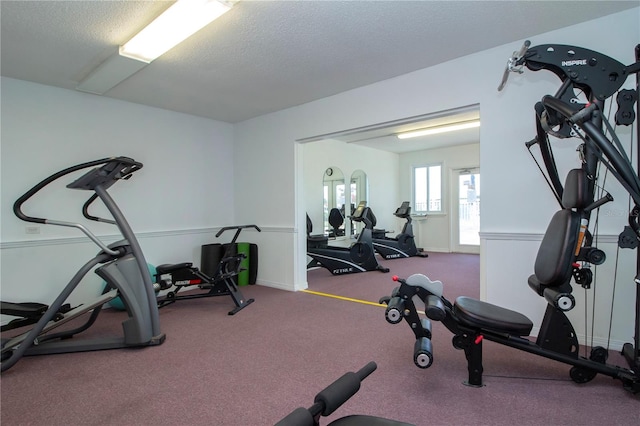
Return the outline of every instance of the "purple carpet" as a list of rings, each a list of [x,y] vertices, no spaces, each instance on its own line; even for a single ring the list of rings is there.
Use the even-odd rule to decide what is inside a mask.
[[[163,345],[145,348],[44,356],[24,358],[1,376],[1,425],[271,425],[299,406],[310,406],[316,393],[347,371],[355,371],[370,361],[376,361],[379,369],[363,382],[360,392],[322,423],[353,413],[382,416],[420,425],[578,425],[640,425],[640,400],[623,389],[620,382],[600,375],[590,382],[579,386],[569,379],[569,366],[489,342],[484,345],[484,388],[470,388],[461,383],[467,378],[464,353],[451,347],[451,334],[440,324],[433,324],[434,365],[423,371],[413,365],[413,335],[405,323],[391,325],[385,321],[383,307],[298,292],[288,292],[260,286],[241,287],[245,297],[255,297],[256,301],[233,317],[226,314],[234,304],[229,296],[182,301],[160,310],[161,327],[168,337]],[[324,269],[309,271],[309,289],[375,303],[395,286],[391,275],[407,276],[418,271],[445,283],[445,296],[452,301],[457,295],[479,296],[479,256],[432,253],[428,259],[416,258],[381,261],[391,273],[371,272],[333,277]],[[105,311],[86,336],[118,333],[122,312]]]

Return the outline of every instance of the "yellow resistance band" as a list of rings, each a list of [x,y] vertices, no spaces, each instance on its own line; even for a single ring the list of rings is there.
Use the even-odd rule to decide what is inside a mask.
[[[382,307],[386,308],[386,304],[376,303],[359,299],[352,298],[341,296],[325,293],[318,292],[309,290],[300,290],[303,292],[310,294],[327,297],[352,302],[375,306]],[[419,313],[424,315],[425,313],[422,311],[416,311]]]
[[[318,292],[313,291],[309,290],[300,290],[303,292],[320,296],[328,297],[346,301],[354,302],[364,304],[381,307],[386,307],[386,305],[372,302],[359,299],[350,298],[336,295]]]

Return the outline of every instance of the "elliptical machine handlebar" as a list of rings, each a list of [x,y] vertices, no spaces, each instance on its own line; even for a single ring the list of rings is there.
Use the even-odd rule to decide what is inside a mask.
[[[41,181],[16,200],[13,206],[14,214],[20,219],[27,222],[60,226],[72,227],[80,230],[105,252],[111,255],[119,255],[118,251],[110,249],[103,243],[89,230],[81,224],[77,223],[30,216],[23,212],[22,207],[24,203],[45,187],[60,178],[77,171],[92,167],[96,167],[68,185],[68,189],[93,190],[97,187],[107,189],[118,180],[131,178],[132,173],[142,168],[143,164],[127,157],[120,156],[100,159],[75,165],[53,174]],[[113,224],[117,224],[113,220],[99,218],[88,214],[88,207],[99,195],[93,194],[82,207],[83,216],[90,220]]]
[[[113,220],[107,219],[91,215],[88,210],[90,205],[98,198],[98,194],[94,194],[83,204],[82,210],[83,216],[89,220],[97,222],[106,223],[114,225],[117,223]]]
[[[105,189],[114,184],[118,179],[129,179],[132,173],[142,168],[143,164],[127,157],[111,157],[75,165],[53,174],[41,181],[16,200],[13,206],[14,214],[20,219],[27,222],[46,224],[51,222],[47,219],[29,216],[22,211],[22,205],[29,199],[42,189],[56,180],[71,173],[84,169],[101,165],[103,166],[92,171],[68,185],[67,188],[74,189],[93,190],[96,186],[101,185]],[[87,206],[98,196],[92,196],[85,206]]]

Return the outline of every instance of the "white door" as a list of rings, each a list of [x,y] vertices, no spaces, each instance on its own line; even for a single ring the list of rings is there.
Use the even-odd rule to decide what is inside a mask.
[[[463,253],[479,253],[480,245],[480,239],[479,235],[480,227],[480,172],[479,168],[454,171],[452,182],[452,192],[454,203],[452,210],[452,223],[453,251]]]

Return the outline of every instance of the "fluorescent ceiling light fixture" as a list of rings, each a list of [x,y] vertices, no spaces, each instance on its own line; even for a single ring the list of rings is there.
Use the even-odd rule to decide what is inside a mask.
[[[436,134],[467,129],[480,127],[480,120],[471,120],[473,121],[468,121],[439,126],[430,127],[402,133],[397,134],[398,139],[405,139]]]
[[[76,86],[76,90],[99,95],[103,94],[143,68],[147,65],[147,63],[124,57],[114,53],[103,62]]]
[[[102,95],[143,68],[155,59],[204,27],[229,10],[238,1],[198,0],[178,0],[157,18],[129,41],[119,48],[119,52],[110,56],[82,80],[75,88],[80,91]]]
[[[123,56],[149,63],[201,29],[231,9],[233,3],[214,0],[178,0],[157,18],[129,41],[120,47],[119,53]]]

